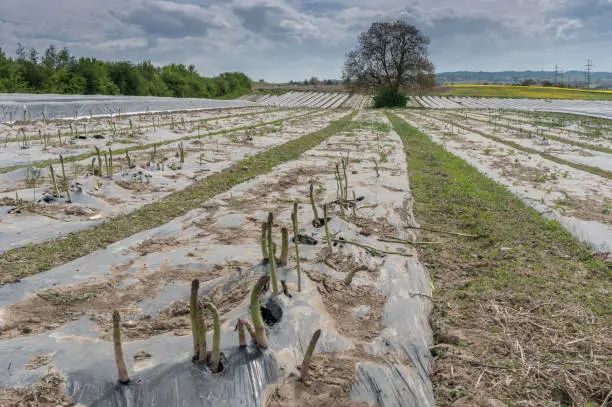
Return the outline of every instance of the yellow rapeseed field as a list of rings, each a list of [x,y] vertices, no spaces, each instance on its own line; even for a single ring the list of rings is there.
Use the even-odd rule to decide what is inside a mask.
[[[574,89],[551,87],[529,86],[491,85],[467,84],[462,84],[458,85],[449,85],[436,88],[430,92],[430,95],[447,96],[488,97],[513,98],[532,98],[555,99],[574,99],[597,100],[612,100],[612,90],[596,90]]]

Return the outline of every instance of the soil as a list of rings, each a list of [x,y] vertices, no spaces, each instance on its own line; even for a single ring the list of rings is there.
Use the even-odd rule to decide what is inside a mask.
[[[370,267],[361,263],[352,257],[342,253],[336,252],[330,255],[328,250],[324,250],[321,254],[322,261],[331,268],[337,271],[345,274],[357,269],[361,276],[365,273],[371,278],[375,280],[379,274],[377,269]]]
[[[151,253],[168,252],[172,251],[180,246],[180,242],[175,238],[164,238],[160,239],[149,239],[143,242],[138,244],[133,250],[137,252],[141,256],[143,256]]]
[[[365,354],[359,350],[345,353],[321,353],[313,356],[310,367],[310,381],[306,383],[300,380],[299,374],[292,373],[280,383],[274,385],[269,389],[266,407],[368,407],[367,403],[350,401],[349,394],[355,380],[356,363],[369,360],[381,363],[381,359]]]
[[[27,335],[34,335],[54,329],[67,322],[81,318],[84,314],[109,315],[115,310],[119,310],[123,315],[137,315],[141,312],[138,303],[148,298],[154,298],[166,282],[171,281],[189,282],[196,277],[203,283],[222,276],[241,266],[234,263],[218,265],[199,270],[193,269],[162,267],[156,272],[148,272],[147,267],[128,277],[137,281],[121,289],[117,286],[127,277],[120,275],[121,269],[114,270],[115,276],[107,281],[90,282],[66,287],[44,290],[4,309],[5,324],[0,330],[0,339],[7,339]],[[162,311],[159,316],[152,318],[145,316],[131,329],[126,329],[125,336],[126,340],[152,336],[156,333],[182,329],[183,322],[173,320],[180,315],[180,304],[175,304]],[[220,310],[228,308],[244,299],[249,289],[244,285],[252,281],[247,279],[230,290],[219,300],[219,294],[213,294],[212,299]],[[91,318],[101,325],[101,337],[108,339],[111,326],[110,319],[98,316]],[[223,288],[219,287],[214,292]]]
[[[191,335],[191,328],[189,304],[184,301],[175,301],[153,318],[147,315],[137,320],[123,321],[122,326],[122,338],[127,341],[139,340],[170,332],[178,336]],[[228,288],[220,285],[213,290],[210,296],[202,299],[213,303],[217,308],[221,316],[221,323],[225,322],[223,315],[231,311],[248,298],[257,278],[252,277],[242,280]],[[96,317],[95,320],[101,330],[100,339],[107,340],[112,340],[112,320]],[[210,330],[213,322],[212,314],[206,308],[203,316]]]
[[[351,222],[360,228],[360,233],[367,236],[373,234],[381,236],[395,236],[398,232],[398,228],[390,223],[389,224],[388,220],[383,218],[373,219],[358,216],[357,218],[351,218]],[[357,212],[359,215],[359,207],[357,207]]]
[[[172,189],[165,186],[162,186],[146,182],[146,181],[142,182],[136,181],[116,181],[115,183],[120,187],[133,192],[142,193],[158,192],[162,191],[171,193]]]
[[[0,389],[0,406],[5,407],[44,407],[73,406],[74,404],[70,397],[64,395],[66,388],[65,378],[58,372],[53,370],[42,378],[35,384],[29,387],[23,388],[8,388]]]
[[[605,202],[601,202],[594,200],[588,200],[568,195],[565,198],[557,201],[557,209],[564,215],[586,220],[591,220],[609,224],[612,224],[612,201]]]
[[[326,309],[334,318],[339,332],[343,335],[364,340],[370,340],[378,336],[383,328],[382,318],[386,297],[375,289],[371,287],[363,286],[346,285],[343,281],[338,280],[315,270],[304,270],[311,280],[318,283],[318,290],[321,295]],[[366,314],[361,318],[356,315],[354,308],[368,306]]]
[[[25,367],[26,370],[35,370],[41,367],[49,365],[52,361],[52,355],[48,354],[44,354],[35,357],[26,364]]]
[[[18,205],[18,211],[11,213],[14,215],[30,215],[35,214],[53,218],[70,216],[71,217],[83,220],[87,219],[99,213],[99,210],[79,205],[61,204],[42,204],[25,201]],[[16,205],[12,199],[13,204],[7,203],[11,201],[5,200],[8,205]]]

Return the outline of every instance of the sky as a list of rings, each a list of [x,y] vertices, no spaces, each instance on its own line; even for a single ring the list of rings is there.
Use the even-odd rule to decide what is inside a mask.
[[[612,0],[301,0],[2,0],[0,11],[0,47],[12,56],[19,41],[27,48],[36,47],[42,51],[50,44],[69,48],[74,55],[110,60],[152,61],[160,65],[173,62],[194,65],[201,74],[210,76],[229,71],[243,71],[253,79],[277,82],[310,78],[340,78],[345,54],[356,46],[357,38],[372,22],[403,19],[420,29],[431,41],[428,53],[438,72],[453,71],[552,70],[555,64],[564,70],[583,70],[587,59],[592,59],[595,71],[612,71]]]

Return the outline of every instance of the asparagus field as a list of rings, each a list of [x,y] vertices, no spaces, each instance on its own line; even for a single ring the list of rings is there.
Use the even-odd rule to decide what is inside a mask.
[[[0,359],[12,368],[2,373],[1,401],[15,406],[22,397],[88,405],[351,405],[382,403],[386,405],[435,405],[433,390],[429,377],[431,333],[427,316],[431,309],[431,286],[410,242],[417,239],[412,214],[406,163],[401,143],[382,112],[339,110],[303,110],[253,107],[235,110],[146,115],[105,121],[95,119],[73,122],[19,123],[19,129],[7,136],[6,148],[29,155],[28,159],[6,154],[3,215],[5,251],[0,257],[2,269]],[[408,308],[414,311],[409,323],[402,316]],[[385,401],[380,401],[379,388],[385,388]],[[39,174],[33,184],[31,173]]]
[[[282,95],[263,95],[221,109],[169,111],[86,117],[11,121],[2,125],[0,158],[0,366],[0,406],[406,406],[605,405],[610,398],[610,272],[612,192],[612,125],[608,119],[505,108],[444,108],[436,98],[414,99],[420,109],[370,110],[371,97],[338,93],[288,92]]]

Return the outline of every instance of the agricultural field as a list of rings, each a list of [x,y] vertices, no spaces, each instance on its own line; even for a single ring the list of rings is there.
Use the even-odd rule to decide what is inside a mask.
[[[94,226],[122,214],[130,213],[145,204],[155,202],[196,182],[230,167],[237,162],[257,153],[324,127],[344,113],[323,114],[319,111],[255,107],[249,108],[136,116],[117,119],[98,119],[71,121],[40,122],[6,126],[0,156],[3,167],[0,171],[0,192],[3,232],[0,236],[0,252]]]
[[[60,140],[38,139],[38,126],[69,126],[65,123],[19,123],[24,133],[8,137],[7,148],[37,150],[36,158],[54,161],[55,185],[43,166],[35,188],[20,176],[38,164],[9,161],[6,180],[2,222],[8,222],[7,244],[28,246],[1,253],[0,321],[0,360],[11,368],[1,373],[0,401],[14,406],[21,399],[44,398],[52,403],[80,403],[86,405],[267,405],[274,406],[322,404],[335,405],[381,402],[386,405],[435,405],[429,378],[431,333],[427,317],[431,309],[431,284],[410,243],[417,239],[411,204],[405,156],[401,141],[382,112],[339,110],[294,110],[256,107],[237,111],[173,113],[160,117],[154,128],[148,115],[114,120],[116,132],[95,120],[70,123],[74,129],[60,129],[86,136],[66,135]],[[214,305],[215,313],[202,313],[208,327],[209,364],[192,363],[194,349],[189,299],[193,279],[199,280],[199,298]],[[260,302],[268,338],[268,351],[252,344],[240,348],[237,320],[248,318],[260,329],[251,311],[260,309]],[[130,386],[118,387],[113,346],[113,311],[119,311],[124,357],[132,380]],[[262,276],[272,276],[271,252],[262,250],[262,224],[271,216],[269,228],[276,249],[275,276],[261,295],[251,294]],[[96,144],[125,139],[143,149],[127,150],[130,157],[108,153],[99,173]],[[296,379],[311,336],[322,330],[311,364],[309,387]],[[86,158],[80,150],[66,156],[64,166],[43,155],[51,149],[66,148],[74,137],[75,149],[89,149]],[[222,352],[221,365],[213,364],[217,339]],[[401,317],[408,308],[415,313],[409,322]],[[203,119],[208,128],[193,128]],[[113,203],[94,205],[95,198]],[[218,327],[213,328],[216,311],[219,315]],[[295,210],[297,229],[290,219]],[[388,395],[380,401],[380,388]]]
[[[257,94],[244,97],[243,99],[260,105],[284,107],[304,107],[327,108],[346,108],[361,109],[371,107],[372,103],[372,96],[339,92],[295,91],[280,91],[264,94]]]
[[[605,405],[610,396],[610,260],[612,124],[607,120],[565,114],[505,109],[365,109],[372,100],[359,95],[291,91],[274,95],[257,95],[243,107],[59,120],[44,119],[4,123],[0,151],[0,367],[0,406],[45,405],[128,406],[408,406]]]
[[[247,102],[238,99],[228,100],[197,98],[147,97],[137,96],[74,95],[48,94],[28,94],[12,93],[6,94],[0,93],[0,123],[19,121],[68,118],[72,119],[89,118],[96,116],[112,116],[139,113],[152,113],[185,110],[195,110],[244,107],[250,106]]]
[[[442,143],[447,150],[469,162],[488,176],[506,186],[525,202],[547,217],[558,221],[580,240],[600,253],[612,253],[612,121],[599,121],[575,117],[562,119],[553,114],[512,111],[501,112],[491,111],[408,110],[399,114],[436,141]]]
[[[593,118],[612,119],[612,101],[585,101],[534,99],[491,98],[471,97],[455,97],[418,96],[409,98],[408,107],[417,107],[437,109],[448,109],[452,110],[461,109],[493,109],[512,110],[555,113],[586,116]]]
[[[449,85],[437,88],[427,94],[434,96],[476,97],[513,98],[550,99],[582,100],[593,100],[612,101],[612,91],[608,90],[596,90],[574,89],[551,87],[527,86],[488,85],[464,84],[466,85]]]

